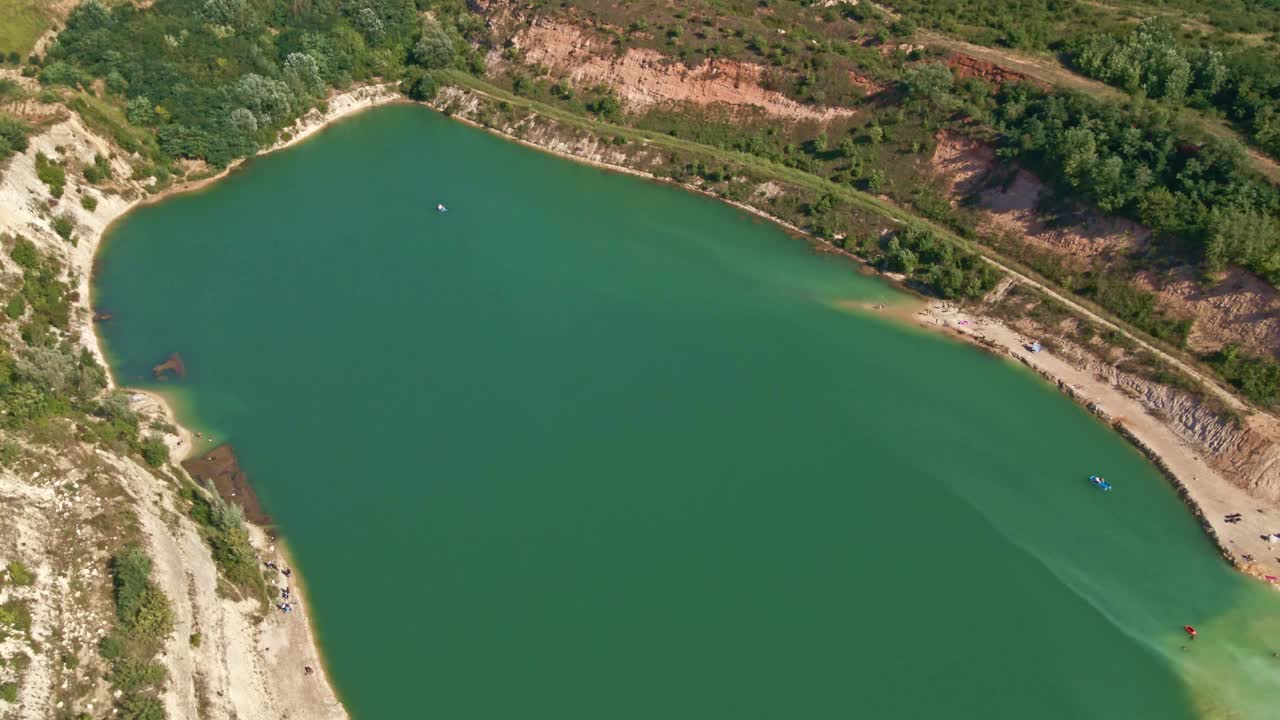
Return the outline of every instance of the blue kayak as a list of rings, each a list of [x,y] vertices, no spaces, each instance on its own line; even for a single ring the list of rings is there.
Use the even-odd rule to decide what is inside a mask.
[[[1101,477],[1094,475],[1089,478],[1090,482],[1094,484],[1097,487],[1104,491],[1108,491],[1112,490],[1111,484]]]

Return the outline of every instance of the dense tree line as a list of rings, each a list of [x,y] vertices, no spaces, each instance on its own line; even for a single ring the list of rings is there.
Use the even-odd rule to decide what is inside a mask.
[[[1193,144],[1173,124],[1169,113],[1160,109],[1126,107],[1068,92],[1045,93],[1028,85],[1010,84],[999,90],[990,120],[1003,136],[1002,156],[1021,158],[1068,192],[1091,201],[1104,211],[1127,214],[1150,226],[1159,236],[1180,240],[1180,247],[1192,249],[1212,270],[1229,263],[1242,265],[1280,287],[1280,190],[1248,170],[1239,144],[1216,138]]]
[[[982,296],[994,287],[1000,275],[977,254],[959,248],[955,243],[942,239],[926,228],[916,225],[910,225],[894,234],[884,243],[881,267],[892,272],[901,273],[921,283],[942,297],[951,299],[962,298],[974,299]]]
[[[1068,44],[1065,55],[1074,67],[1087,75],[1132,92],[1144,92],[1147,96],[1178,104],[1216,108],[1238,123],[1253,141],[1269,153],[1280,156],[1280,66],[1272,55],[1255,46],[1224,53],[1220,50],[1188,46],[1179,42],[1173,26],[1167,19],[1158,17],[1145,20],[1130,32],[1120,35],[1105,33],[1087,34]]]
[[[45,58],[38,77],[44,85],[85,87],[95,79],[103,80],[109,94],[123,99],[129,124],[154,130],[160,150],[169,157],[201,158],[219,167],[272,141],[279,130],[322,99],[329,89],[374,77],[407,78],[406,89],[419,97],[430,93],[434,86],[423,74],[428,69],[479,63],[479,56],[464,39],[464,33],[478,33],[484,28],[460,0],[323,0],[301,3],[279,0],[160,0],[146,9],[125,2],[109,9],[96,0],[89,0],[75,9]],[[428,8],[444,21],[424,20],[418,10]]]

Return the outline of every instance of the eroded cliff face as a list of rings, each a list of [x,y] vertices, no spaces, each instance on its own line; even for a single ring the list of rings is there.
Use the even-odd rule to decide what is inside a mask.
[[[507,21],[502,26],[510,33],[509,44],[520,51],[522,64],[530,66],[542,65],[581,88],[603,85],[612,89],[630,112],[642,112],[652,107],[680,104],[699,106],[720,105],[795,122],[825,122],[858,114],[851,108],[806,106],[764,86],[764,68],[759,65],[732,60],[708,59],[692,68],[647,48],[629,48],[619,56],[611,45],[579,26],[539,16],[524,23]],[[496,51],[487,59],[491,67],[500,68],[506,63],[501,53]],[[878,91],[878,87],[868,81],[852,78],[868,92]]]

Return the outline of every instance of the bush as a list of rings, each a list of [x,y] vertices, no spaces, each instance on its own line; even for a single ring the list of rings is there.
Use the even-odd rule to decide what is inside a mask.
[[[118,617],[127,628],[139,613],[148,584],[152,565],[151,559],[137,546],[130,546],[114,558],[112,562],[114,599]]]
[[[158,468],[167,462],[169,458],[169,448],[159,436],[152,435],[147,437],[141,444],[141,453],[145,462],[151,467]]]
[[[5,313],[11,320],[19,320],[25,312],[26,306],[25,298],[19,293],[15,293],[5,305]]]
[[[34,243],[24,237],[18,236],[15,241],[13,249],[10,252],[10,257],[21,267],[28,270],[36,268],[40,262],[40,255]]]
[[[53,218],[51,225],[56,234],[64,240],[70,242],[74,245],[75,241],[73,237],[76,225],[74,220],[69,213],[64,212]]]
[[[84,169],[84,176],[87,182],[91,184],[97,184],[112,177],[112,171],[108,159],[99,154],[96,154],[93,164],[87,165]]]
[[[1280,403],[1280,364],[1270,359],[1244,353],[1236,345],[1228,345],[1207,358],[1208,362],[1229,382],[1253,402],[1264,407],[1271,407]]]
[[[14,153],[25,151],[28,146],[28,137],[31,131],[30,126],[0,111],[0,161],[4,160]]]
[[[162,640],[170,635],[174,628],[174,615],[169,599],[152,583],[148,581],[138,602],[137,612],[131,621],[130,632],[139,637],[150,640]]]
[[[203,528],[203,534],[211,548],[215,562],[228,580],[237,585],[254,591],[260,595],[265,594],[265,585],[259,570],[257,555],[250,542],[242,508],[224,501],[210,482],[203,493],[192,485],[185,491],[192,503],[191,515]]]
[[[15,703],[17,699],[17,693],[18,687],[15,682],[8,682],[0,685],[0,700],[10,703]]]
[[[54,198],[60,198],[63,193],[66,180],[65,170],[61,165],[50,160],[45,154],[41,152],[36,154],[36,169],[38,178],[49,187],[50,193]]]
[[[94,211],[98,205],[98,200],[87,193],[81,196],[81,206],[86,210],[90,212]]]
[[[7,572],[9,579],[14,585],[21,586],[29,586],[33,584],[35,579],[34,575],[20,562],[15,560],[10,562],[7,567]]]

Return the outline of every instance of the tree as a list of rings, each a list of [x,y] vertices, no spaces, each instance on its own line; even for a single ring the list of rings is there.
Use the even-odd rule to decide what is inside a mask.
[[[925,99],[935,105],[943,105],[951,99],[950,93],[954,87],[954,79],[951,69],[942,63],[928,63],[909,68],[903,75],[902,83],[908,97],[916,100]]]
[[[300,52],[294,52],[287,56],[284,63],[283,74],[286,81],[295,95],[299,97],[311,96],[323,92],[324,82],[321,77],[318,64],[315,58],[308,53]]]
[[[453,65],[456,55],[454,40],[441,25],[433,20],[429,20],[423,24],[422,33],[413,47],[411,54],[414,62],[428,69],[443,69]]]
[[[438,90],[438,83],[433,74],[421,68],[407,68],[401,87],[405,95],[411,99],[419,101],[428,101],[434,98]]]
[[[253,112],[260,125],[272,125],[288,117],[294,106],[295,98],[289,86],[282,81],[264,77],[255,73],[248,73],[240,78],[231,92],[242,105]]]

